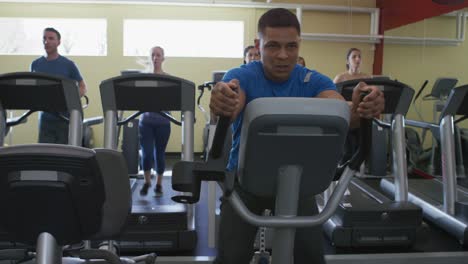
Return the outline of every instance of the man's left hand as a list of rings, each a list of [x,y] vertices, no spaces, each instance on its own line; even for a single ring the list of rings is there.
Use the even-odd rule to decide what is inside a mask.
[[[385,100],[383,92],[376,86],[370,86],[363,82],[361,82],[354,88],[352,97],[353,107],[352,109],[361,117],[369,119],[375,117],[379,117],[384,110],[385,104]],[[369,92],[361,101],[360,96],[361,92]]]

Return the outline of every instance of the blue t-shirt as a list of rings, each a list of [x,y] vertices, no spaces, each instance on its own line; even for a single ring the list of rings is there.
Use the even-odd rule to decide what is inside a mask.
[[[231,70],[226,73],[223,78],[222,82],[228,82],[233,79],[239,80],[240,86],[246,95],[246,104],[257,98],[266,97],[314,97],[326,90],[336,90],[336,87],[330,78],[317,72],[298,65],[296,65],[287,81],[281,82],[275,82],[267,79],[264,73],[262,62],[256,61]],[[230,170],[236,169],[238,164],[239,147],[243,116],[243,110],[232,124],[233,140],[227,169]]]
[[[35,72],[55,75],[77,81],[78,82],[82,81],[83,79],[77,67],[74,62],[63,56],[59,56],[57,59],[48,61],[43,55],[41,57],[33,61],[31,65],[31,72]],[[51,120],[58,120],[59,118],[52,114],[48,113],[41,113],[40,117],[43,121],[44,119]],[[68,116],[68,113],[61,113],[64,114]]]

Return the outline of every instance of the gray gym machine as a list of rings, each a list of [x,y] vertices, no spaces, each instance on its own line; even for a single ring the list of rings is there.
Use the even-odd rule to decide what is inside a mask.
[[[70,113],[69,128],[69,145],[51,144],[32,144],[4,147],[0,146],[0,210],[3,216],[0,220],[0,226],[7,231],[11,240],[35,246],[36,252],[30,252],[26,249],[0,250],[0,260],[10,260],[18,262],[45,264],[78,263],[97,263],[128,264],[140,261],[154,261],[154,254],[130,259],[120,258],[111,251],[86,248],[72,253],[73,257],[62,258],[62,246],[79,243],[83,240],[100,239],[112,239],[120,234],[130,210],[130,189],[126,174],[126,165],[121,155],[116,151],[99,149],[93,150],[81,147],[82,119],[82,108],[77,85],[74,81],[44,74],[26,72],[0,75],[0,133],[2,141],[6,126],[3,110],[27,110]]]
[[[353,178],[346,193],[343,197],[335,214],[324,225],[324,231],[334,246],[339,247],[392,247],[411,246],[416,239],[416,233],[422,222],[422,209],[407,200],[407,171],[405,145],[403,128],[405,116],[409,108],[414,91],[408,86],[402,83],[385,78],[351,80],[337,84],[337,87],[346,100],[350,101],[354,88],[361,81],[369,85],[375,85],[381,89],[385,97],[385,107],[383,114],[392,114],[392,123],[387,126],[391,131],[393,147],[392,155],[394,164],[392,170],[393,177],[397,183],[397,195],[391,199],[380,193],[361,179]],[[318,203],[322,206],[327,203],[329,192],[333,189],[333,185],[320,198]],[[375,148],[377,144],[386,144],[386,141],[372,144],[371,148]]]
[[[452,89],[445,105],[441,112],[440,118],[437,124],[429,123],[418,121],[406,120],[406,124],[426,129],[438,130],[440,134],[442,174],[442,180],[436,179],[413,179],[409,180],[409,191],[408,200],[419,206],[423,209],[423,215],[425,219],[437,225],[458,239],[461,244],[468,245],[468,189],[461,186],[457,186],[456,151],[454,132],[454,117],[457,115],[468,115],[468,85],[465,85]],[[381,181],[381,186],[388,194],[394,194],[394,185],[393,181],[385,179]]]
[[[249,103],[245,109],[239,156],[239,166],[237,172],[225,172],[225,156],[230,148],[230,144],[224,144],[224,138],[230,123],[224,117],[219,120],[209,158],[206,163],[196,162],[180,162],[175,165],[173,171],[173,188],[190,194],[172,198],[177,201],[187,203],[196,203],[199,198],[201,180],[219,181],[222,186],[224,193],[241,217],[253,225],[275,228],[273,247],[272,263],[292,263],[295,231],[296,227],[314,226],[319,225],[332,216],[352,176],[362,163],[367,148],[361,148],[344,171],[340,181],[325,208],[317,215],[308,217],[296,216],[298,200],[318,194],[328,187],[332,180],[342,153],[343,144],[348,130],[350,113],[348,105],[343,101],[327,99],[301,98],[260,98]],[[235,176],[239,179],[240,186],[252,194],[264,197],[276,197],[275,216],[258,216],[250,212],[240,199],[233,187]],[[362,137],[367,139],[370,134]]]

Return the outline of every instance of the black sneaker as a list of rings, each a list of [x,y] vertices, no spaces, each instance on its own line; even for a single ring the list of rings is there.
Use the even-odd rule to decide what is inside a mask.
[[[157,184],[155,188],[155,196],[157,197],[161,197],[163,195],[162,186],[162,185]]]
[[[147,195],[148,191],[148,190],[151,186],[151,184],[145,183],[144,184],[141,189],[140,191],[140,195],[145,196]]]

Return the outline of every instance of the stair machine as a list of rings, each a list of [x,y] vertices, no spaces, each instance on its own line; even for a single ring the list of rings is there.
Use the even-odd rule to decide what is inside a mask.
[[[192,82],[169,75],[147,74],[129,74],[105,80],[101,83],[100,88],[103,109],[105,117],[105,135],[104,140],[105,148],[112,149],[117,149],[117,134],[118,128],[117,111],[140,111],[133,116],[135,117],[144,112],[182,111],[182,161],[193,161],[195,86]],[[132,212],[128,220],[126,229],[117,242],[121,251],[181,251],[194,249],[197,239],[195,227],[194,209],[193,205],[185,205],[173,202],[168,198],[171,194],[170,185],[164,184],[165,179],[162,180],[166,191],[162,199],[141,200],[138,190],[134,188]]]
[[[441,148],[442,180],[436,179],[410,179],[408,200],[422,208],[425,219],[441,228],[458,239],[460,243],[466,246],[468,242],[468,189],[461,186],[457,186],[457,176],[455,152],[456,150],[454,135],[454,119],[456,115],[462,115],[466,116],[468,113],[468,85],[465,85],[452,89],[444,107],[441,112],[439,122],[436,124],[410,120],[406,120],[407,125],[428,129],[439,134]],[[390,194],[395,193],[395,185],[393,181],[385,179],[381,181],[381,186],[384,191]]]
[[[352,180],[335,213],[324,225],[324,232],[335,247],[406,247],[414,244],[416,232],[422,223],[422,212],[420,208],[407,200],[407,187],[406,158],[404,126],[404,116],[408,110],[414,93],[413,89],[402,83],[385,78],[376,78],[368,79],[345,81],[336,85],[338,89],[347,101],[351,101],[352,91],[357,84],[362,81],[369,85],[377,85],[385,94],[385,105],[384,114],[392,114],[391,130],[393,147],[393,173],[397,186],[397,192],[393,200],[378,192],[362,180],[355,177]],[[322,209],[329,199],[329,192],[333,189],[333,185],[319,197],[318,202]],[[379,144],[386,144],[385,141]]]
[[[83,240],[98,239],[110,239],[116,237],[120,232],[130,211],[131,201],[129,183],[125,174],[121,172],[126,170],[124,160],[118,152],[101,149],[93,150],[81,147],[82,119],[82,107],[76,82],[45,74],[24,72],[0,75],[0,140],[3,140],[6,126],[4,110],[23,110],[57,112],[69,112],[69,145],[51,144],[32,144],[4,147],[0,147],[0,210],[3,216],[0,220],[1,229],[7,230],[10,241],[35,246],[35,253],[23,248],[0,250],[0,259],[20,263],[54,264],[69,263],[105,263],[118,264],[154,261],[156,255],[147,255],[131,259],[121,258],[111,251],[86,248],[70,252],[73,257],[63,257],[62,246],[79,243]]]
[[[225,172],[226,158],[231,146],[224,141],[230,122],[225,118],[220,118],[217,127],[209,157],[207,162],[179,162],[174,166],[172,183],[174,189],[191,194],[173,197],[175,201],[186,203],[195,203],[199,200],[201,180],[218,181],[224,192],[242,218],[254,225],[275,228],[273,244],[272,263],[292,263],[295,228],[300,227],[319,225],[332,216],[352,176],[362,163],[368,152],[369,143],[363,143],[343,173],[335,191],[320,214],[313,216],[297,216],[297,200],[322,192],[331,182],[342,154],[342,150],[349,124],[349,107],[345,102],[337,100],[309,98],[260,98],[249,103],[245,109],[239,156],[239,166],[236,172]],[[257,216],[249,211],[233,189],[235,177],[246,191],[262,197],[276,197],[275,216]],[[362,139],[370,138],[370,120],[364,120]]]

